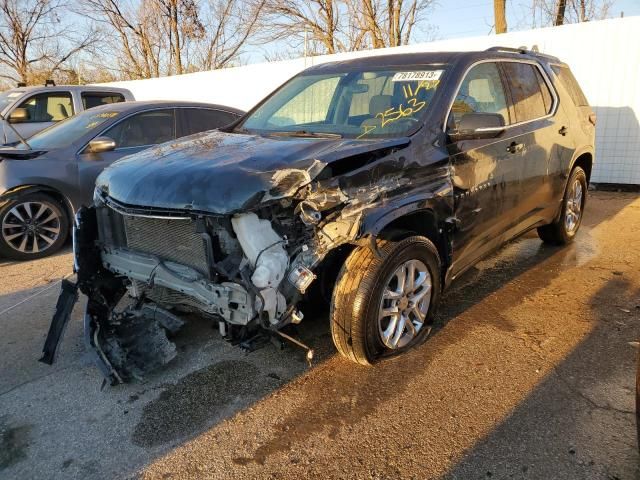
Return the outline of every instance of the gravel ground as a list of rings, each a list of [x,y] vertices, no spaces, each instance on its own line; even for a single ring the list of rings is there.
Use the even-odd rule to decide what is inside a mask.
[[[177,338],[180,356],[167,368],[138,383],[101,389],[101,378],[83,350],[80,318],[83,305],[77,306],[54,367],[37,363],[59,287],[57,280],[70,271],[70,252],[30,263],[0,262],[0,478],[30,479],[159,478],[423,478],[640,479],[638,448],[635,436],[634,395],[635,362],[640,334],[640,198],[637,194],[593,192],[577,242],[567,248],[546,247],[533,235],[524,236],[462,277],[445,296],[434,334],[423,346],[405,356],[371,368],[358,367],[336,356],[330,339],[326,314],[308,315],[298,334],[315,348],[319,359],[309,369],[302,351],[288,347],[279,352],[272,344],[248,355],[222,341],[210,324],[194,316]]]

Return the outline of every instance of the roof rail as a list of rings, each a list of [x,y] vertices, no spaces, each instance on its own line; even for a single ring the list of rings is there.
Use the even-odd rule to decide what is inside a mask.
[[[527,47],[522,47],[516,48],[510,47],[496,46],[488,48],[484,51],[517,53],[521,54],[532,55],[536,56],[543,57],[556,61],[560,61],[559,58],[551,55],[539,52],[537,44],[530,49],[525,48]]]

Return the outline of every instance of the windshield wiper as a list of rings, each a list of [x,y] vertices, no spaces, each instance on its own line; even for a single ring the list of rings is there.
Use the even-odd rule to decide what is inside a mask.
[[[312,132],[304,130],[298,130],[294,131],[285,131],[265,132],[266,135],[275,136],[290,136],[295,137],[318,138],[343,138],[343,135],[335,133],[321,132]]]

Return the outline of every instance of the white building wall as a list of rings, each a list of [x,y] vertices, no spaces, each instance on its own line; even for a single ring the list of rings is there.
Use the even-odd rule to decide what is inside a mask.
[[[487,36],[447,40],[373,51],[355,52],[268,63],[154,79],[112,83],[130,89],[138,100],[162,99],[189,100],[224,104],[247,110],[289,78],[305,68],[315,64],[357,57],[396,53],[431,51],[482,50],[495,45],[516,47],[523,46],[530,48],[536,44],[540,52],[557,56],[570,65],[598,118],[596,132],[596,164],[592,177],[592,182],[640,184],[640,16],[593,22]]]

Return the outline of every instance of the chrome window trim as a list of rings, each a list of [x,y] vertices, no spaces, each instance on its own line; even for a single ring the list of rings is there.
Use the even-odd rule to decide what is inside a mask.
[[[443,132],[446,133],[448,120],[455,100],[463,82],[466,78],[471,69],[480,64],[487,63],[509,62],[514,63],[523,63],[535,66],[539,71],[550,92],[553,99],[552,107],[549,114],[532,119],[507,125],[499,130],[505,130],[548,118],[554,116],[557,110],[559,102],[559,98],[554,86],[548,76],[546,71],[542,67],[539,62],[534,60],[522,59],[500,58],[493,59],[484,59],[474,62],[467,68],[457,84],[454,95],[450,101],[444,120],[443,127]],[[508,86],[504,85],[503,88]]]

